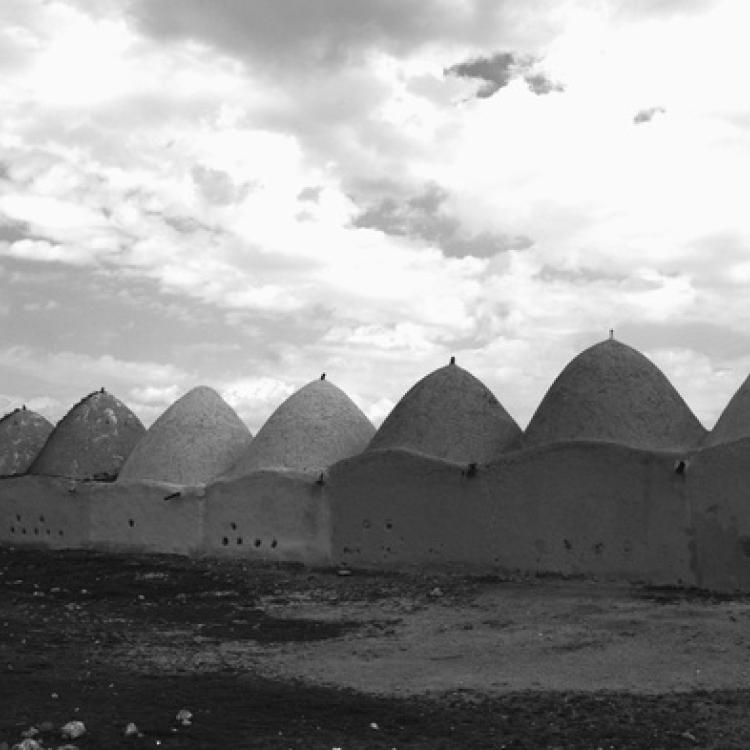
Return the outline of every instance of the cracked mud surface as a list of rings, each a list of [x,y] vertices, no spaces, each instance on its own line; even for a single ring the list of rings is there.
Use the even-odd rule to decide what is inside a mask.
[[[745,748],[750,746],[750,600],[625,585],[543,579],[506,580],[463,573],[391,573],[315,571],[292,565],[256,564],[161,555],[116,555],[79,551],[58,552],[0,547],[0,741],[12,745],[29,726],[81,719],[89,730],[77,743],[79,748],[468,748]],[[182,707],[194,713],[192,725],[181,727],[173,718]],[[123,736],[127,723],[136,723],[142,736]],[[47,748],[62,744],[52,733],[43,737]]]

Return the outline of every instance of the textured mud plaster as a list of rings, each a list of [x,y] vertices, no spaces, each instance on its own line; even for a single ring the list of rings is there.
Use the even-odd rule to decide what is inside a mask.
[[[90,533],[89,514],[91,499],[90,487],[83,483],[47,477],[28,476],[0,479],[0,542],[16,545],[40,545],[55,548],[78,548],[88,546]]]
[[[709,447],[750,437],[750,376],[743,383],[734,395],[720,416],[712,431],[706,436],[704,445]]]
[[[368,450],[403,448],[446,460],[469,463],[491,461],[503,452],[517,446],[522,433],[516,423],[486,386],[468,372],[454,363],[433,372],[421,380],[409,390],[392,411],[369,444]]]
[[[493,558],[495,523],[483,483],[465,476],[463,465],[399,449],[366,452],[361,455],[339,463],[330,468],[325,488],[331,504],[332,522],[332,552],[334,561],[351,564],[391,565],[405,563],[484,562]]]
[[[319,473],[337,461],[362,452],[374,434],[374,427],[349,397],[329,381],[320,379],[307,384],[281,404],[263,426],[240,459],[224,477],[228,479],[240,477],[261,469],[285,469],[302,472]]]
[[[694,572],[697,585],[711,589],[750,591],[750,438],[719,446],[698,453],[690,463],[685,482],[692,508],[694,537],[692,547]]]
[[[495,508],[502,548],[498,556],[502,566],[532,572],[595,575],[611,578],[648,581],[652,583],[694,584],[690,560],[690,507],[683,477],[674,473],[676,454],[647,452],[610,444],[573,442],[514,454],[489,466],[483,473],[491,505]]]
[[[118,483],[99,483],[92,493],[90,516],[90,538],[92,545],[100,549],[127,550],[188,554],[197,554],[202,549],[204,502],[202,490],[195,488],[183,488],[179,490],[169,486],[143,482],[122,484]]]
[[[69,411],[55,428],[29,470],[30,474],[110,481],[116,478],[123,464],[145,431],[139,419],[117,398],[102,390],[90,394]]]
[[[399,450],[366,453],[331,467],[326,487],[332,507],[332,551],[334,560],[355,564],[412,563],[465,563],[533,573],[587,574],[665,583],[691,583],[689,513],[682,480],[673,473],[674,455],[648,454],[612,444],[572,444],[511,454],[483,467],[471,477],[464,466]]]
[[[308,474],[286,471],[262,470],[234,480],[216,482],[206,489],[204,549],[211,554],[224,554],[249,558],[297,561],[309,564],[327,564],[330,560],[330,512],[323,486],[312,479]]]
[[[250,444],[251,434],[231,407],[211,388],[200,386],[191,390],[177,401],[159,417],[139,441],[126,461],[118,477],[119,482],[147,481],[166,482],[182,485],[195,485],[204,484],[224,473],[235,463]]]
[[[551,386],[528,425],[523,441],[524,447],[535,447],[556,442],[576,440],[599,440],[617,443],[645,450],[683,450],[694,448],[704,439],[705,431],[677,391],[655,365],[634,349],[614,340],[606,340],[584,351],[569,363]]]
[[[53,429],[53,425],[45,418],[35,412],[24,409],[17,409],[0,419],[0,476],[19,475],[26,472],[41,450]]]

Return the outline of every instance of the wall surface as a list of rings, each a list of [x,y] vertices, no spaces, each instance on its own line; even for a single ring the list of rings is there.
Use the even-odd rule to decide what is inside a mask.
[[[512,453],[475,468],[398,449],[368,452],[333,465],[320,483],[313,475],[289,471],[265,470],[200,488],[177,488],[165,485],[84,482],[33,476],[0,479],[0,543],[224,555],[253,559],[297,561],[312,565],[392,566],[466,564],[489,570],[545,574],[580,575],[672,585],[692,585],[718,590],[750,592],[750,438],[691,454],[645,452],[613,444],[572,442]]]
[[[89,515],[91,488],[85,484],[73,481],[27,475],[20,477],[0,479],[0,542],[16,545],[25,544],[39,544],[55,548],[75,548],[87,546],[90,534]]]
[[[750,591],[750,438],[733,443],[714,447],[698,453],[687,467],[686,480],[693,511],[691,550],[696,577],[696,585],[713,589]]]
[[[98,548],[146,551],[187,554],[195,554],[201,551],[203,540],[204,499],[202,489],[192,488],[179,489],[172,486],[149,483],[117,483],[100,483],[91,493],[89,543]]]
[[[330,560],[330,514],[322,486],[316,483],[313,475],[289,471],[262,470],[233,480],[214,483],[206,489],[204,549],[212,554],[231,555],[253,558],[297,561],[309,564],[327,564]]]
[[[333,514],[332,554],[335,560],[355,565],[436,562],[459,562],[534,573],[585,574],[642,579],[654,582],[689,583],[694,581],[691,552],[690,507],[683,476],[674,473],[675,455],[647,453],[615,445],[574,443],[515,453],[477,469],[473,476],[468,467],[398,450],[368,453],[338,464],[331,469],[328,486]]]

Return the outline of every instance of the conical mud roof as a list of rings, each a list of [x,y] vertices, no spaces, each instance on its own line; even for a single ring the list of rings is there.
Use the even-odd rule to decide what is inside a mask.
[[[53,424],[40,415],[23,407],[15,410],[0,419],[0,476],[24,474],[28,469],[41,450],[53,429]]]
[[[518,425],[484,384],[467,371],[454,364],[450,364],[434,371],[415,384],[403,397],[384,422],[369,445],[368,450],[404,448],[451,461],[485,463],[495,458],[501,453],[517,446],[521,435]]]
[[[722,413],[713,429],[707,436],[704,445],[709,446],[732,442],[744,438],[750,437],[750,377],[748,377],[734,395]]]
[[[695,447],[703,438],[705,431],[682,398],[660,370],[649,360],[634,349],[615,340],[611,339],[592,346],[573,359],[564,369],[549,389],[529,424],[524,437],[524,445],[529,447],[570,440],[598,440],[617,443],[650,450],[679,450]]]
[[[57,425],[29,470],[31,474],[111,481],[116,478],[124,462],[145,432],[143,425],[133,412],[115,397],[102,389],[87,396],[69,411]]]
[[[211,387],[199,386],[186,393],[159,417],[136,445],[119,474],[118,481],[153,481],[187,485],[204,484],[227,471],[239,458],[247,448],[251,438],[250,432],[232,408]]]
[[[307,384],[281,404],[262,427],[244,454],[224,478],[236,478],[260,469],[282,469],[318,473],[338,461],[362,452],[374,434],[374,428],[367,418],[348,396],[328,380],[320,379]]]

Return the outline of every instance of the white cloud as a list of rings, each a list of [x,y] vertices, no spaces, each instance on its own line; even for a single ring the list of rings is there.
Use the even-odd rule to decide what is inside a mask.
[[[0,214],[25,236],[0,244],[0,264],[56,263],[106,272],[126,296],[134,282],[155,281],[156,293],[180,298],[184,328],[197,325],[191,307],[217,308],[230,329],[223,337],[263,343],[264,366],[248,381],[215,361],[190,360],[205,380],[216,380],[255,430],[297,382],[294,373],[334,367],[374,419],[431,366],[458,351],[522,422],[574,350],[624,323],[657,324],[708,319],[730,330],[750,324],[743,301],[750,233],[745,184],[750,168],[750,109],[741,95],[750,54],[743,40],[746,10],[737,0],[709,3],[638,5],[629,9],[589,2],[519,2],[316,4],[289,16],[289,3],[201,3],[131,4],[128,16],[119,3],[9,1],[0,12],[7,59],[0,52],[4,106],[0,116]],[[198,373],[187,373],[176,342],[174,365],[46,351],[50,339],[29,328],[30,344],[0,350],[0,365],[78,389],[106,385],[111,377],[151,416]],[[481,102],[472,97],[475,85],[442,75],[445,68],[471,58],[505,53],[536,60],[549,80],[564,83],[565,92],[539,97],[519,78]],[[421,195],[426,184],[437,185],[444,231],[391,233],[382,225],[353,226],[366,207]],[[722,401],[700,382],[719,367],[705,343],[694,340],[688,365],[666,364],[701,373],[684,381],[706,415]],[[447,229],[458,237],[529,237],[525,249],[454,258],[444,245]],[[658,105],[666,113],[634,128],[633,114]],[[738,354],[721,368],[748,365]],[[133,323],[124,320],[106,323],[115,330]]]
[[[152,386],[132,388],[129,393],[132,399],[144,404],[161,406],[167,408],[176,401],[180,394],[180,388],[176,385],[170,385],[166,386]]]
[[[256,434],[274,410],[288,397],[304,383],[296,387],[289,383],[269,377],[262,376],[255,378],[243,378],[224,383],[220,387],[220,394],[248,425],[252,433]]]
[[[149,383],[164,384],[186,381],[187,374],[171,364],[122,360],[108,354],[95,356],[67,351],[53,352],[44,352],[25,346],[13,346],[0,349],[0,366],[18,370],[46,382],[73,383],[87,383],[89,392],[101,386],[111,389],[107,382],[140,384],[145,388]]]

